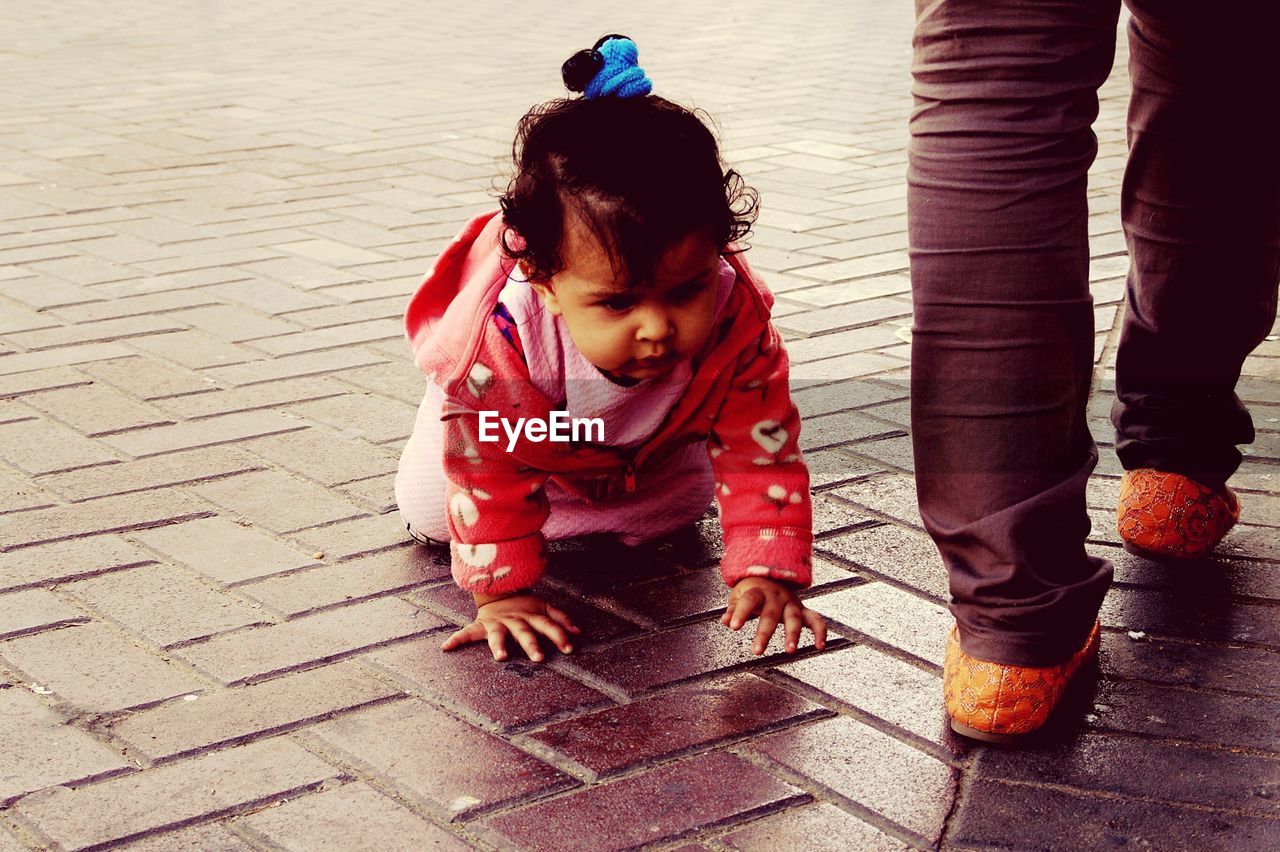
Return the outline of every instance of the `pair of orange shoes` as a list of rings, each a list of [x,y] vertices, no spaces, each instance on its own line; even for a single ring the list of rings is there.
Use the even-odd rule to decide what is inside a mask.
[[[972,657],[960,649],[957,631],[953,629],[948,642],[944,666],[944,698],[954,731],[969,737],[990,742],[1015,742],[1043,726],[1075,673],[1096,657],[1101,627],[1096,621],[1083,646],[1066,662],[1052,667],[1025,667],[982,661]],[[1126,550],[1157,560],[1184,560],[1204,557],[1217,545],[1239,518],[1239,503],[1230,489],[1213,490],[1183,475],[1148,469],[1128,470],[1122,479],[1118,512],[1118,529]]]

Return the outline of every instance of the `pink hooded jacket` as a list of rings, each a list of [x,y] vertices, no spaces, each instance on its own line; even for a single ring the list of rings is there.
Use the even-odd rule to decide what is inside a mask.
[[[738,254],[726,257],[738,275],[720,321],[692,362],[694,378],[650,440],[632,449],[520,439],[508,454],[505,442],[478,441],[479,411],[497,411],[501,416],[549,419],[553,406],[531,383],[526,364],[490,318],[513,265],[498,243],[504,222],[495,211],[473,219],[441,255],[409,303],[404,320],[417,365],[445,392],[445,459],[453,576],[462,589],[495,595],[531,587],[544,573],[546,554],[541,530],[550,510],[542,487],[550,476],[568,491],[591,500],[633,490],[672,452],[693,441],[708,445],[724,537],[721,571],[728,586],[747,576],[766,576],[804,588],[811,582],[812,530],[808,472],[798,448],[799,415],[789,396],[787,355],[768,317],[773,298]]]

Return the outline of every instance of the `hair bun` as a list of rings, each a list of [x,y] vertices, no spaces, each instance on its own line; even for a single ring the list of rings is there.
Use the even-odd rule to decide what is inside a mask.
[[[630,38],[619,34],[609,34],[600,38],[592,49],[579,51],[563,63],[561,71],[564,84],[570,91],[583,93],[588,99],[606,96],[625,98],[648,95],[652,89],[652,84],[642,68],[638,67],[638,48]]]
[[[582,92],[604,65],[604,57],[595,48],[579,51],[571,56],[562,64],[561,73],[565,87],[572,92]]]

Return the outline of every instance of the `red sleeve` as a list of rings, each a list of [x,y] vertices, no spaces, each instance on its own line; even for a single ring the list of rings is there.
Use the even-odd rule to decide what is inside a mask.
[[[808,471],[797,445],[801,419],[788,391],[789,362],[778,333],[769,323],[756,343],[740,356],[728,394],[715,423],[708,444],[716,480],[716,492],[725,544],[720,570],[729,587],[747,576],[763,576],[805,588],[812,582],[812,514]]]
[[[453,577],[460,587],[473,592],[500,594],[527,588],[536,583],[545,571],[546,557],[542,528],[550,510],[544,487],[548,474],[522,465],[504,450],[503,442],[480,442],[478,411],[450,403],[445,414],[444,472],[446,476]],[[477,362],[472,376],[489,368]]]

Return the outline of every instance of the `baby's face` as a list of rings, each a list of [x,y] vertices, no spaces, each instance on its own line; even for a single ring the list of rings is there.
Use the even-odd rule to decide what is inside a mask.
[[[614,376],[642,379],[660,375],[697,352],[706,341],[713,323],[720,260],[718,248],[706,232],[695,232],[673,244],[656,265],[652,280],[629,288],[613,271],[609,258],[594,236],[584,226],[567,227],[562,252],[564,269],[545,283],[531,283],[550,312],[562,315],[574,344],[593,365]]]

